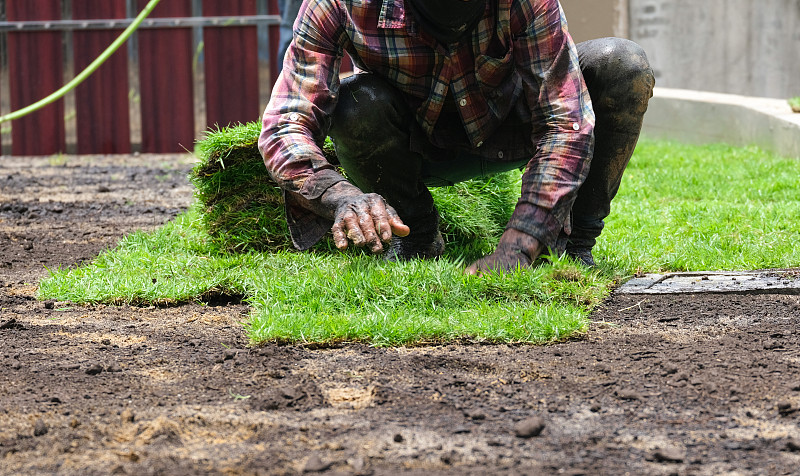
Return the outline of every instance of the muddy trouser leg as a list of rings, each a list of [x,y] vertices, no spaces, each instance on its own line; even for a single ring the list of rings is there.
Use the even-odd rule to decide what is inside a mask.
[[[356,74],[342,81],[337,105],[329,134],[334,143],[337,157],[349,180],[366,193],[376,193],[382,196],[397,212],[400,217],[411,230],[411,234],[404,240],[393,240],[392,248],[411,244],[418,249],[410,249],[407,257],[440,254],[443,243],[438,229],[439,219],[431,194],[422,179],[422,155],[410,151],[410,126],[415,120],[410,109],[403,100],[400,92],[381,79],[369,74]],[[431,244],[435,244],[435,249],[430,249]]]
[[[603,228],[605,219],[610,213],[610,205],[619,188],[623,173],[632,155],[640,133],[643,118],[654,84],[654,77],[644,52],[636,43],[614,37],[583,42],[577,45],[580,63],[596,116],[594,153],[587,179],[580,188],[572,210],[573,229],[567,245],[567,253],[577,257],[587,254],[591,261],[590,252]]]

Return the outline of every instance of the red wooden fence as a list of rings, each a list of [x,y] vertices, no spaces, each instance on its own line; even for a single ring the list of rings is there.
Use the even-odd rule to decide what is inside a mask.
[[[17,32],[8,34],[8,58],[10,101],[10,109],[16,110],[35,102],[61,87],[64,82],[61,66],[63,62],[61,33],[56,32]],[[12,154],[17,155],[45,155],[65,150],[64,101],[59,101],[47,107],[14,122],[12,132]],[[61,2],[50,0],[14,0],[6,3],[6,16],[9,21],[42,20],[56,20],[61,18]]]
[[[265,105],[264,100],[277,74],[278,16],[277,0],[162,0],[149,18],[190,18],[200,4],[202,17],[271,15],[261,23],[267,28],[259,35],[257,26],[202,26],[203,51],[197,55],[197,25],[162,28],[142,28],[136,33],[138,61],[132,61],[126,44],[74,92],[74,118],[65,118],[65,101],[61,100],[27,117],[13,121],[9,148],[12,155],[46,155],[69,151],[86,154],[129,153],[136,149],[145,152],[178,152],[191,148],[199,129],[257,120]],[[28,105],[52,93],[64,84],[64,45],[71,46],[75,75],[97,57],[119,34],[127,24],[108,29],[80,28],[80,20],[130,19],[147,4],[147,0],[71,0],[71,18],[62,18],[62,0],[0,0],[5,5],[6,21],[72,20],[73,26],[62,31],[7,31],[7,77],[8,101],[6,113]],[[198,77],[202,78],[205,90],[204,104],[197,106]],[[131,124],[131,108],[139,108],[140,124]],[[132,143],[132,127],[140,127],[140,143]],[[132,95],[131,78],[138,84],[139,95]],[[269,54],[269,72],[264,73],[264,54]],[[72,136],[64,123],[74,121]],[[204,124],[198,124],[196,118],[205,116]]]
[[[174,150],[176,144],[191,144],[195,133],[194,108],[194,90],[192,64],[192,56],[184,53],[192,50],[192,32],[188,29],[165,29],[161,30],[143,30],[139,32],[139,75],[141,95],[141,147],[143,152],[161,152]],[[188,17],[192,15],[191,0],[173,0],[165,3],[163,2],[150,15],[154,17]],[[138,8],[142,10],[149,0],[138,0]],[[165,63],[169,65],[171,71],[165,78],[163,70]]]
[[[103,153],[127,153],[131,152],[128,92],[129,87],[126,50],[122,47],[102,65],[98,70],[76,89],[77,137],[77,150],[78,154]],[[123,30],[95,30],[93,31],[75,31],[74,40],[75,71],[83,71]],[[73,18],[77,20],[86,19],[124,19],[126,15],[125,0],[82,0],[73,3]]]

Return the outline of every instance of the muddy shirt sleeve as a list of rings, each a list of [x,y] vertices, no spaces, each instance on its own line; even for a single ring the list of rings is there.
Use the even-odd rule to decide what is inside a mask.
[[[313,213],[302,206],[303,200],[316,200],[333,184],[345,180],[325,158],[321,149],[330,126],[330,118],[335,108],[339,85],[339,74],[343,53],[344,30],[342,26],[345,16],[335,0],[312,0],[304,3],[294,24],[294,38],[284,59],[282,71],[275,85],[269,102],[262,118],[262,129],[259,139],[259,148],[270,176],[284,191],[288,224],[294,245],[300,249],[306,249],[314,245],[332,227],[332,221]]]
[[[576,48],[566,29],[566,21],[557,0],[546,0],[534,2],[517,1],[513,3],[512,18],[512,31],[516,31],[513,44],[515,67],[522,77],[524,94],[534,124],[532,141],[536,146],[535,154],[528,164],[522,178],[522,193],[508,226],[533,236],[546,246],[555,249],[557,240],[562,230],[568,234],[571,230],[570,213],[578,189],[587,176],[593,148],[594,115],[589,95],[581,73]]]

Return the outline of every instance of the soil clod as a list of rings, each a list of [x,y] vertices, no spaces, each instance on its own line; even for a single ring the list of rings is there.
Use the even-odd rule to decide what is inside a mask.
[[[311,473],[322,472],[327,471],[332,465],[332,463],[322,460],[318,455],[313,455],[308,458],[303,468],[303,472],[307,473]]]
[[[546,426],[545,422],[541,417],[535,416],[526,419],[518,423],[515,427],[514,431],[516,436],[522,438],[530,438],[539,436]]]
[[[795,438],[790,438],[786,443],[785,447],[787,451],[794,452],[800,452],[800,440],[794,439]]]
[[[34,429],[33,434],[36,438],[44,435],[48,433],[49,429],[45,422],[41,419],[37,419],[34,425]]]
[[[84,371],[88,375],[96,375],[101,373],[104,369],[103,365],[102,365],[98,363],[95,363],[91,365]]]
[[[653,461],[665,463],[682,463],[686,458],[686,453],[683,449],[671,447],[659,448],[654,450],[651,454],[651,458]]]

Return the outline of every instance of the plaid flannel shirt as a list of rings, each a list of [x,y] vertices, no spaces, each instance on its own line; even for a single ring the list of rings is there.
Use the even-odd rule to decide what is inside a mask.
[[[580,69],[576,48],[568,33],[563,12],[557,0],[488,0],[484,15],[473,32],[454,45],[441,46],[414,21],[403,0],[305,0],[294,26],[294,37],[263,118],[259,147],[270,175],[286,193],[289,226],[296,246],[302,250],[316,243],[332,224],[302,209],[301,200],[291,199],[295,193],[309,200],[317,199],[332,185],[344,179],[324,157],[320,149],[330,125],[330,118],[337,104],[340,65],[345,51],[358,69],[378,75],[403,92],[421,128],[436,147],[463,149],[493,160],[531,157],[522,180],[521,196],[508,226],[532,235],[547,246],[554,247],[561,231],[570,232],[570,211],[578,189],[588,173],[593,144],[594,112]],[[449,135],[435,126],[448,96],[455,101],[465,134]],[[509,137],[501,125],[512,115],[530,125],[523,137]],[[447,143],[458,136],[462,143]]]

